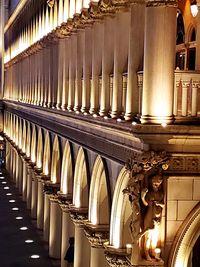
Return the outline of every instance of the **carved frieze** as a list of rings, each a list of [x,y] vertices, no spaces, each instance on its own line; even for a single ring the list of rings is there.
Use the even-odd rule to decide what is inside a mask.
[[[109,235],[108,231],[101,231],[97,229],[92,229],[86,225],[84,228],[85,234],[89,241],[92,247],[103,247],[103,244],[109,240]]]
[[[110,267],[126,267],[131,266],[131,264],[127,257],[124,255],[113,254],[106,251],[105,253],[106,257],[106,259]]]

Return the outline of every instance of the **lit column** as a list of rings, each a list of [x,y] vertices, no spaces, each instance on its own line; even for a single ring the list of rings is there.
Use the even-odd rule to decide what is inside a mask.
[[[38,190],[37,175],[32,169],[32,186],[31,201],[31,217],[34,219],[38,218],[37,217],[37,204]]]
[[[82,95],[82,103],[81,112],[86,113],[89,111],[89,106],[90,98],[89,100],[90,92],[90,84],[91,66],[91,54],[92,48],[91,29],[91,25],[89,25],[85,27],[84,32],[83,51],[83,76]]]
[[[76,54],[76,58],[73,60],[76,60],[76,71],[75,88],[74,105],[74,111],[79,112],[79,111],[81,107],[81,99],[82,81],[82,69],[83,53],[82,48],[83,50],[83,43],[84,33],[82,29],[79,29],[77,35],[77,39]]]
[[[63,56],[64,48],[64,39],[59,39],[58,44],[58,71],[57,69],[58,75],[58,82],[57,87],[58,85],[57,94],[57,101],[56,108],[59,109],[61,108],[62,102],[62,93],[63,77],[63,68],[64,60]]]
[[[110,108],[110,73],[112,72],[113,62],[113,56],[114,56],[113,52],[114,38],[113,33],[114,21],[113,17],[109,16],[106,16],[104,20],[103,26],[102,45],[102,84],[100,100],[100,116],[107,116]]]
[[[114,43],[114,68],[113,87],[112,104],[112,108],[111,117],[114,118],[120,117],[119,116],[122,110],[122,91],[123,87],[122,80],[122,76],[124,69],[124,65],[125,67],[127,63],[128,51],[128,44],[130,21],[130,13],[126,12],[121,12],[116,14],[114,32],[115,30]],[[126,29],[126,31],[123,30]]]
[[[38,191],[37,194],[38,192],[37,200],[38,198],[37,203],[37,228],[39,229],[43,229],[44,223],[44,189],[43,180],[44,182],[42,175],[40,177],[39,175],[37,180],[38,184]]]
[[[48,45],[47,50],[47,71],[48,75],[47,80],[47,100],[48,98],[47,103],[47,107],[50,108],[52,107],[52,73],[51,56],[51,47],[52,46]]]
[[[43,233],[44,241],[48,242],[49,240],[49,233],[50,217],[50,196],[51,196],[49,192],[47,191],[46,190],[44,197],[44,218]]]
[[[69,49],[70,53],[69,58],[69,87],[68,98],[68,102],[67,109],[70,111],[72,111],[74,106],[74,99],[75,81],[75,69],[76,59],[77,53],[76,55],[77,39],[77,35],[73,33],[70,37],[69,42]]]
[[[27,175],[28,177],[27,170],[27,163],[24,157],[22,155],[23,166],[23,170],[22,185],[22,200],[25,201],[26,201],[27,195]]]
[[[74,267],[80,267],[84,266],[85,267],[89,267],[90,265],[90,245],[86,237],[84,232],[83,223],[81,219],[79,219],[79,217],[80,216],[71,214],[73,221],[75,225],[75,234],[74,253]],[[82,218],[85,215],[81,215]]]
[[[61,243],[62,219],[62,215],[60,206],[58,202],[58,198],[52,195],[51,194],[50,201],[50,221],[49,240],[49,256],[56,259],[60,259],[61,255]]]
[[[61,267],[69,267],[67,266],[68,264],[66,260],[64,260],[65,255],[69,246],[69,239],[70,237],[74,237],[74,224],[71,219],[69,211],[68,206],[67,204],[63,204],[61,205],[62,213],[62,233],[61,250]]]
[[[102,59],[102,43],[101,41],[103,33],[103,25],[100,21],[93,23],[92,32],[92,41],[93,39],[92,46],[92,81],[91,86],[90,103],[91,103],[89,112],[92,114],[96,114],[99,110],[99,89],[100,91],[99,84],[99,77],[101,73]]]
[[[51,87],[52,93],[52,108],[55,108],[56,106],[57,99],[57,95],[58,77],[58,41],[55,37],[54,41],[51,46],[51,67],[52,73],[51,71],[52,79],[52,89]]]
[[[30,163],[28,163],[27,172],[27,194],[26,198],[27,206],[28,209],[31,209],[31,204],[32,188],[32,167]]]
[[[62,108],[64,111],[67,107],[68,103],[68,99],[69,81],[69,41],[70,43],[69,38],[65,38],[67,39],[64,39],[64,43],[63,58],[64,58],[63,63],[63,72],[62,95]]]
[[[145,7],[145,3],[141,1],[141,3],[135,4],[136,3],[131,4],[130,10],[131,14],[131,22],[129,36],[129,40],[128,63],[128,74],[126,100],[125,115],[125,119],[128,120],[132,119],[133,114],[139,114],[139,92],[137,82],[137,71],[141,69],[143,64],[144,34],[144,23]],[[138,20],[140,22],[138,25]]]
[[[49,82],[49,68],[48,63],[49,65],[48,58],[48,49],[49,49],[45,43],[43,54],[44,58],[43,59],[43,65],[44,85],[43,93],[44,93],[43,107],[47,107],[48,100],[48,96]]]
[[[173,119],[173,101],[174,79],[175,50],[176,38],[176,23],[177,5],[175,1],[171,0],[163,1],[159,1],[159,6],[156,1],[146,1],[145,33],[144,50],[144,68],[143,87],[142,110],[141,123],[170,123]],[[167,49],[165,48],[167,43]]]

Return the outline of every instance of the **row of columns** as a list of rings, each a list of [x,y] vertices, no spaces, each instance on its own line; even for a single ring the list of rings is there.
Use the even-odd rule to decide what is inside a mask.
[[[45,176],[25,154],[16,146],[14,142],[7,137],[6,140],[6,148],[7,152],[6,157],[6,168],[13,179],[19,192],[22,196],[23,201],[26,201],[27,209],[31,210],[31,217],[37,221],[37,228],[43,231],[43,237],[49,246],[49,257],[56,259],[61,259],[61,267],[67,267],[67,261],[63,260],[68,248],[68,243],[69,237],[74,237],[75,243],[74,267],[97,267],[108,266],[104,253],[103,242],[99,246],[99,243],[96,247],[94,238],[88,240],[85,234],[84,230],[86,226],[85,222],[87,221],[87,210],[80,210],[74,209],[71,203],[72,199],[58,191],[59,187],[57,184],[51,184],[47,176]]]
[[[38,52],[28,56],[23,60],[7,68],[6,75],[5,97],[27,103],[78,112],[88,113],[115,118],[122,116],[127,120],[132,119],[133,115],[139,113],[139,106],[142,106],[141,123],[150,122],[159,123],[172,121],[173,107],[174,73],[176,25],[176,13],[177,7],[175,1],[169,0],[167,1],[147,1],[146,8],[144,2],[130,4],[129,8],[123,7],[120,11],[110,15],[105,15],[73,31],[68,38],[59,39],[54,36],[53,41],[43,42],[43,46]],[[138,102],[140,100],[137,83],[137,71],[142,69],[143,61],[144,54],[144,66],[142,104]],[[167,50],[164,44],[169,45]],[[125,70],[128,75],[123,75]]]

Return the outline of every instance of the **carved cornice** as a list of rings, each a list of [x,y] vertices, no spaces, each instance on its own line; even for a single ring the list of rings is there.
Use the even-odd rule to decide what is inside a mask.
[[[189,173],[187,174],[195,173],[199,173],[200,171],[200,156],[196,155],[192,156],[186,156],[178,155],[176,156],[170,157],[169,162],[169,167],[168,172],[171,173]]]
[[[105,252],[106,258],[106,259],[110,267],[126,267],[131,266],[130,262],[127,257],[126,255],[123,255],[111,253],[107,251]]]
[[[173,7],[177,7],[177,0],[146,0],[146,6],[149,7],[155,7],[166,6]]]
[[[74,223],[78,225],[83,226],[87,220],[88,214],[88,209],[86,208],[77,208],[73,205],[69,205],[70,216]]]

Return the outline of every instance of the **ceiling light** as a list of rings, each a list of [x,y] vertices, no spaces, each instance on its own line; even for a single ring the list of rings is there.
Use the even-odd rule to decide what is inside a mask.
[[[196,0],[194,0],[193,2],[192,0],[190,7],[192,16],[195,17],[196,17],[198,12],[198,8]]]

